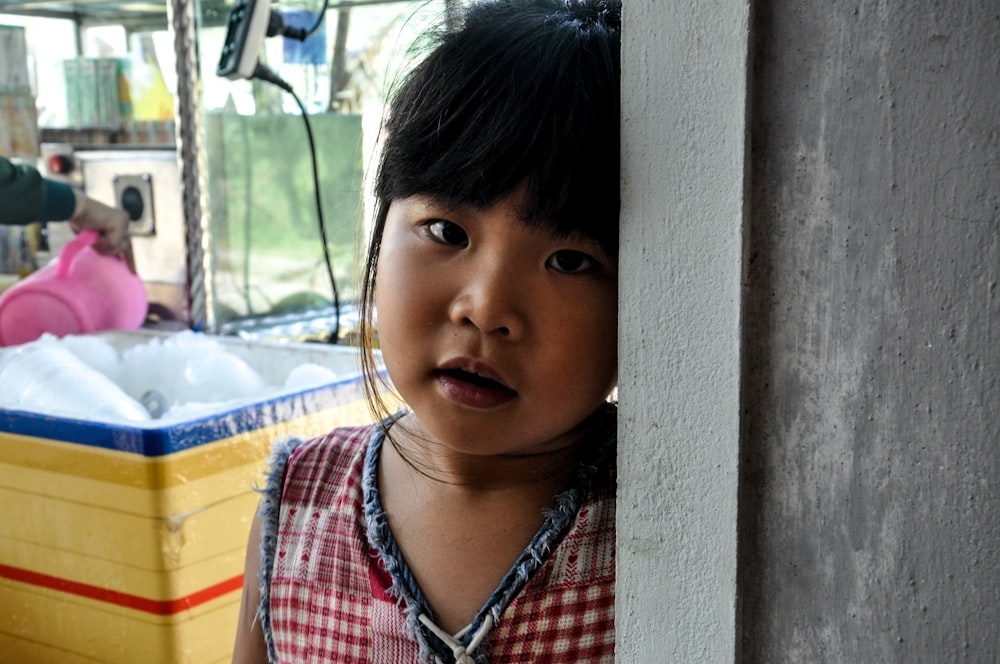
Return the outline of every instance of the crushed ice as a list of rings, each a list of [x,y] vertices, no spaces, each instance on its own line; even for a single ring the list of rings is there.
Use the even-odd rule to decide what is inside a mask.
[[[62,338],[46,335],[31,343],[0,350],[0,408],[23,410],[104,422],[146,423],[156,426],[200,418],[237,406],[331,384],[339,380],[338,372],[315,362],[303,360],[291,366],[256,368],[236,351],[213,336],[184,331],[146,340],[119,350],[110,340],[99,335],[66,336]]]

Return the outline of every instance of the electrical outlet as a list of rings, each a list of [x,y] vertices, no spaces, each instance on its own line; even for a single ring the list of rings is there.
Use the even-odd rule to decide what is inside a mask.
[[[230,79],[251,79],[256,67],[260,50],[268,25],[270,13],[270,0],[237,0],[229,15],[226,38],[221,54],[216,74]]]
[[[134,236],[156,236],[156,222],[153,201],[153,185],[151,173],[133,174],[117,174],[112,175],[112,185],[114,190],[117,206],[127,212],[129,216],[129,235]]]

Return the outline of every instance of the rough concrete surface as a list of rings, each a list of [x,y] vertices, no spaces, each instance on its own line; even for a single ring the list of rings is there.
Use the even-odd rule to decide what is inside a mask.
[[[985,0],[841,3],[800,0],[754,4],[752,29],[750,208],[746,253],[739,569],[738,662],[1000,662],[1000,292],[1000,5]]]

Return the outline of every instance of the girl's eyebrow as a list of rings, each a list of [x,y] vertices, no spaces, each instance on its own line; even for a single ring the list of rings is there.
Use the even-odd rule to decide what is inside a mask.
[[[567,236],[567,240],[575,243],[579,243],[583,245],[586,253],[592,254],[596,257],[613,258],[608,253],[600,242],[593,238],[577,232]]]
[[[469,221],[468,217],[488,209],[495,204],[478,205],[467,202],[451,203],[445,197],[431,193],[420,193],[412,196],[421,201],[422,208],[421,215],[429,217],[444,216],[460,220]],[[551,223],[519,213],[518,220],[522,225],[556,241],[562,241],[583,245],[586,252],[598,256],[612,257],[598,240],[577,230],[573,230],[563,233],[557,232]]]
[[[568,244],[579,245],[573,250],[580,250],[598,257],[612,257],[598,240],[577,230],[574,230],[567,233],[561,233],[544,224],[529,223],[522,220],[522,223],[529,228],[546,237],[557,244],[564,242]]]
[[[449,214],[460,214],[464,212],[477,210],[475,207],[467,204],[453,204],[447,201],[444,197],[434,194],[416,194],[412,197],[420,201],[424,209],[434,212],[441,212]]]

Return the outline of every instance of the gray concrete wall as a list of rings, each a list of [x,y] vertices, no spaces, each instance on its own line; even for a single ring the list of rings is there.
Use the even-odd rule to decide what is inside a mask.
[[[1000,355],[1000,6],[993,0],[940,0],[853,2],[785,0],[755,3],[752,14],[751,179],[745,301],[738,633],[741,662],[982,662],[1000,662]]]

